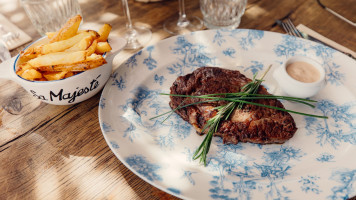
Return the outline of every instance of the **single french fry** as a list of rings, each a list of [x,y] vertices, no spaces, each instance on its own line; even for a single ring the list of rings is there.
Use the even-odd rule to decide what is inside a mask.
[[[65,74],[64,79],[72,76],[76,74],[75,73],[71,71],[69,71],[69,72]]]
[[[21,77],[27,80],[33,80],[42,78],[42,74],[36,70],[34,69],[27,69],[23,71],[21,75]]]
[[[95,52],[97,54],[102,54],[106,52],[108,52],[112,50],[111,46],[107,43],[109,42],[98,42]]]
[[[68,20],[64,26],[51,38],[50,43],[68,39],[69,38],[74,36],[77,32],[80,24],[82,20],[82,17],[79,15],[77,15]]]
[[[42,46],[37,46],[35,47],[31,47],[25,50],[26,51],[21,51],[20,54],[20,58],[21,62],[26,62],[31,59],[35,58],[40,55],[41,55],[42,50]]]
[[[100,36],[98,40],[98,42],[106,42],[110,33],[110,32],[112,28],[112,26],[108,24],[104,24],[98,32]]]
[[[46,54],[63,51],[77,44],[83,39],[89,36],[91,36],[91,33],[89,32],[84,32],[80,34],[79,34],[65,40],[63,40],[56,42],[43,45],[41,50],[41,54]]]
[[[71,72],[79,71],[83,71],[95,68],[107,63],[103,56],[95,54],[90,55],[92,56],[88,56],[86,60],[80,62],[74,63],[57,65],[43,66],[38,67],[37,69],[41,71],[57,72],[60,71],[73,71]]]
[[[17,75],[22,76],[23,72],[29,69],[34,69],[32,66],[27,63],[23,63],[25,64],[20,64],[17,68],[16,73]]]
[[[42,66],[47,66],[63,64],[69,64],[84,61],[86,58],[86,51],[79,51],[75,52],[59,52],[43,55],[33,59],[27,62],[33,67],[36,68]]]
[[[48,81],[57,80],[63,79],[68,72],[66,71],[61,71],[59,72],[49,72],[43,73],[43,75]]]
[[[80,51],[88,50],[86,49],[92,44],[93,40],[93,36],[90,35],[84,38],[79,42],[71,47],[65,50],[65,52],[69,52]]]
[[[55,35],[57,32],[47,32],[46,34],[49,39],[52,39]]]
[[[94,40],[91,45],[87,48],[86,52],[87,52],[86,56],[89,56],[93,54],[93,52],[94,54],[97,46],[97,42],[98,44],[97,40]]]

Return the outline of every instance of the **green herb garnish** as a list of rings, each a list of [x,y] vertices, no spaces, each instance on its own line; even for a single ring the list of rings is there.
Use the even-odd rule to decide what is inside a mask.
[[[284,96],[280,96],[257,94],[259,87],[264,80],[263,80],[268,71],[270,70],[271,66],[265,71],[265,72],[260,79],[256,79],[257,74],[254,75],[253,80],[241,88],[242,92],[234,93],[225,93],[202,95],[199,96],[171,94],[161,93],[161,95],[165,95],[182,97],[191,98],[200,98],[205,100],[185,105],[183,105],[184,101],[175,109],[152,118],[153,119],[160,117],[167,114],[171,114],[177,110],[183,108],[194,105],[203,103],[214,102],[223,100],[230,102],[225,105],[214,107],[218,111],[216,115],[207,121],[202,130],[202,134],[208,129],[206,136],[201,144],[195,152],[193,156],[194,161],[200,157],[200,162],[206,166],[207,155],[209,151],[213,136],[214,133],[218,131],[219,124],[223,120],[227,120],[235,109],[242,109],[245,104],[249,104],[283,111],[311,117],[322,118],[326,119],[328,116],[323,116],[304,113],[286,109],[278,107],[261,104],[253,102],[250,100],[259,99],[275,99],[286,100],[304,104],[313,108],[316,106],[310,104],[318,101],[308,99]],[[170,116],[169,115],[164,121]]]

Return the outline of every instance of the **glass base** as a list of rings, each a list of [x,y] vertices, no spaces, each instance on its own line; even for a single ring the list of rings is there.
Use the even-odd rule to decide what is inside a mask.
[[[238,20],[238,21],[232,24],[227,25],[225,24],[218,25],[212,24],[208,22],[204,21],[204,25],[205,25],[207,29],[234,29],[238,28],[239,24],[240,24],[240,20]]]
[[[143,47],[151,40],[152,34],[151,30],[143,26],[133,26],[132,29],[128,29],[126,28],[120,31],[120,36],[126,39],[127,40],[127,44],[125,47],[125,49],[138,49]]]
[[[179,22],[179,17],[169,18],[171,19],[166,20],[163,26],[164,30],[169,33],[173,35],[178,35],[187,33],[200,30],[203,29],[203,21],[199,18],[194,16],[192,17],[188,17],[186,21],[182,22]]]

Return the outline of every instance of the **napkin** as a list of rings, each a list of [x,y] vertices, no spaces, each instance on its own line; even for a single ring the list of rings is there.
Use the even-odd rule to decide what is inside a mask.
[[[356,57],[356,52],[353,51],[331,40],[316,32],[306,26],[302,24],[298,24],[296,28],[301,32],[304,34],[308,35],[308,36],[317,40],[333,48],[342,52],[350,55],[355,59]]]
[[[2,30],[0,34],[0,39],[2,39],[2,36],[10,32],[15,33],[13,34],[18,34],[18,37],[8,42],[4,42],[8,50],[12,50],[18,47],[31,41],[32,39],[31,37],[24,32],[11,22],[4,16],[1,13],[0,16],[0,25],[2,25]]]

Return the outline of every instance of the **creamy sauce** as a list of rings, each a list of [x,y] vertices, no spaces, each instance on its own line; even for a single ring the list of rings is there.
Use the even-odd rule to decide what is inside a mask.
[[[304,62],[295,62],[288,65],[287,64],[286,70],[289,75],[296,80],[306,83],[310,83],[318,81],[320,78],[320,74],[319,70],[314,67],[314,66],[308,63]]]

